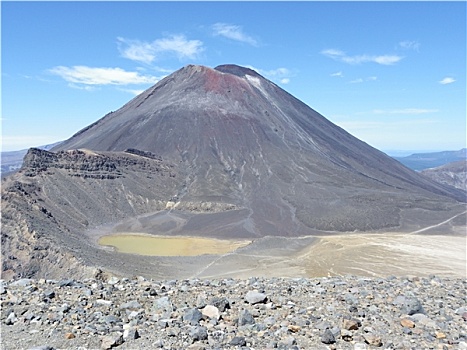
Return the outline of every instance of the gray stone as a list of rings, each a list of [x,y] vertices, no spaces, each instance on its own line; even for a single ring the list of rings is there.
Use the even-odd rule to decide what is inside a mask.
[[[360,321],[359,321],[355,319],[348,319],[344,318],[342,323],[342,327],[347,330],[357,330],[361,324]]]
[[[250,291],[246,294],[245,299],[249,304],[251,304],[264,303],[267,299],[266,295],[264,293],[260,293],[255,291]]]
[[[418,313],[425,314],[425,311],[419,300],[416,297],[410,296],[406,297],[405,296],[405,300],[402,304],[401,308],[402,312],[408,315],[412,315]]]
[[[329,322],[325,321],[322,321],[314,325],[315,328],[319,330],[323,330],[331,328],[331,324]]]
[[[334,334],[328,329],[326,329],[322,335],[320,340],[321,340],[322,343],[327,344],[332,344],[336,342]]]
[[[18,320],[14,312],[10,312],[5,322],[6,325],[10,325],[14,324]]]
[[[35,280],[31,279],[24,278],[10,283],[10,286],[15,286],[24,287],[30,285]]]
[[[196,301],[196,307],[200,309],[204,308],[207,304],[205,297],[202,295],[198,295]]]
[[[123,338],[125,341],[128,340],[132,340],[137,339],[140,337],[137,329],[135,328],[132,328],[124,330],[123,334]]]
[[[123,344],[123,338],[122,334],[120,332],[106,336],[102,338],[101,347],[101,349],[105,350],[110,349],[113,347]]]
[[[220,312],[224,312],[225,310],[230,308],[230,304],[228,300],[226,298],[222,297],[215,297],[211,299],[210,304],[218,308]]]
[[[154,307],[156,310],[169,311],[173,311],[173,307],[169,297],[165,296],[158,299],[154,301]]]
[[[378,335],[377,335],[370,333],[365,333],[364,332],[363,337],[366,343],[370,344],[368,345],[376,346],[378,347],[383,345],[382,342],[381,337]]]
[[[341,336],[344,341],[351,341],[353,338],[353,334],[350,330],[344,329],[342,329],[341,332]]]
[[[195,326],[190,329],[190,335],[193,340],[193,341],[197,341],[204,340],[208,338],[208,335],[206,327],[199,326]]]
[[[118,283],[119,281],[120,283],[120,279],[114,276],[113,276],[106,282],[109,284],[113,285]]]
[[[219,320],[220,316],[220,314],[218,308],[212,305],[206,305],[202,310],[202,314],[207,317],[211,319]]]
[[[164,341],[161,339],[159,339],[155,341],[152,345],[152,347],[157,348],[163,348],[164,346]]]
[[[281,343],[282,343],[288,347],[289,348],[294,345],[296,345],[296,339],[294,338],[295,337],[289,336],[282,339]]]
[[[187,322],[192,325],[198,325],[200,320],[203,318],[203,314],[196,308],[191,308],[186,311],[183,316],[183,321],[186,322]]]
[[[246,346],[246,341],[245,337],[239,336],[235,336],[229,343],[230,345],[235,346]]]
[[[60,280],[58,283],[58,286],[62,288],[62,287],[71,286],[74,284],[74,280],[72,279],[68,279],[64,280]]]
[[[50,299],[51,299],[55,297],[55,292],[52,290],[46,290],[44,293],[44,297]]]
[[[239,312],[238,325],[241,326],[247,325],[251,325],[255,324],[255,321],[252,315],[248,310],[244,309]]]

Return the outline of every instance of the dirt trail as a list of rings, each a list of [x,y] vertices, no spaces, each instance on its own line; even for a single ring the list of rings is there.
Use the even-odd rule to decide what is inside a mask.
[[[439,227],[450,222],[454,219],[458,217],[467,213],[467,210],[454,216],[440,223],[423,228],[409,233],[410,234],[417,234],[434,228]]]

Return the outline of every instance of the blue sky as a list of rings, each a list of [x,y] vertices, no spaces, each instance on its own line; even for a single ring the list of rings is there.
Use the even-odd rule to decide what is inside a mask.
[[[22,149],[66,139],[79,130],[121,106],[165,76],[188,64],[214,66],[230,63],[251,67],[360,139],[381,150],[454,150],[466,147],[466,2],[142,2],[3,2],[1,6],[2,80],[2,151]]]

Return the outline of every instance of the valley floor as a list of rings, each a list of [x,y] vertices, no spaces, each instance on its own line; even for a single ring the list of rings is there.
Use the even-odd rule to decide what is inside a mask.
[[[457,233],[443,234],[375,233],[359,233],[319,236],[293,237],[265,237],[254,240],[251,244],[221,255],[206,255],[191,257],[142,257],[137,255],[112,252],[119,257],[108,262],[109,266],[103,266],[103,270],[109,270],[119,276],[129,276],[126,266],[136,266],[136,270],[130,276],[142,275],[148,278],[164,279],[169,278],[248,278],[257,276],[268,277],[304,277],[308,278],[333,276],[356,275],[372,277],[399,276],[419,276],[440,275],[448,277],[466,278],[466,242],[465,227],[456,227]],[[137,265],[138,259],[144,259],[141,264]]]

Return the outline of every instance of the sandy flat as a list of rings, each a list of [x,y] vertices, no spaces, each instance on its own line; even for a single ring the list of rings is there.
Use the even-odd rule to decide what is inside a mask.
[[[357,234],[323,237],[318,243],[307,248],[296,259],[302,261],[310,277],[314,275],[325,274],[339,275],[352,274],[374,276],[399,275],[428,275],[432,274],[447,276],[466,277],[466,236],[391,234]]]
[[[255,249],[245,250],[240,249],[233,253],[219,257],[205,267],[200,269],[196,277],[210,278],[222,276],[226,277],[245,278],[252,276],[309,277],[318,277],[349,274],[367,276],[422,276],[435,275],[457,277],[466,277],[466,237],[457,235],[417,235],[393,233],[382,234],[350,234],[319,237],[312,242],[302,239],[304,244],[297,244],[298,238],[289,238],[280,240],[272,239],[266,250],[260,239],[255,244]],[[283,248],[287,241],[294,242],[297,247],[287,250]]]

